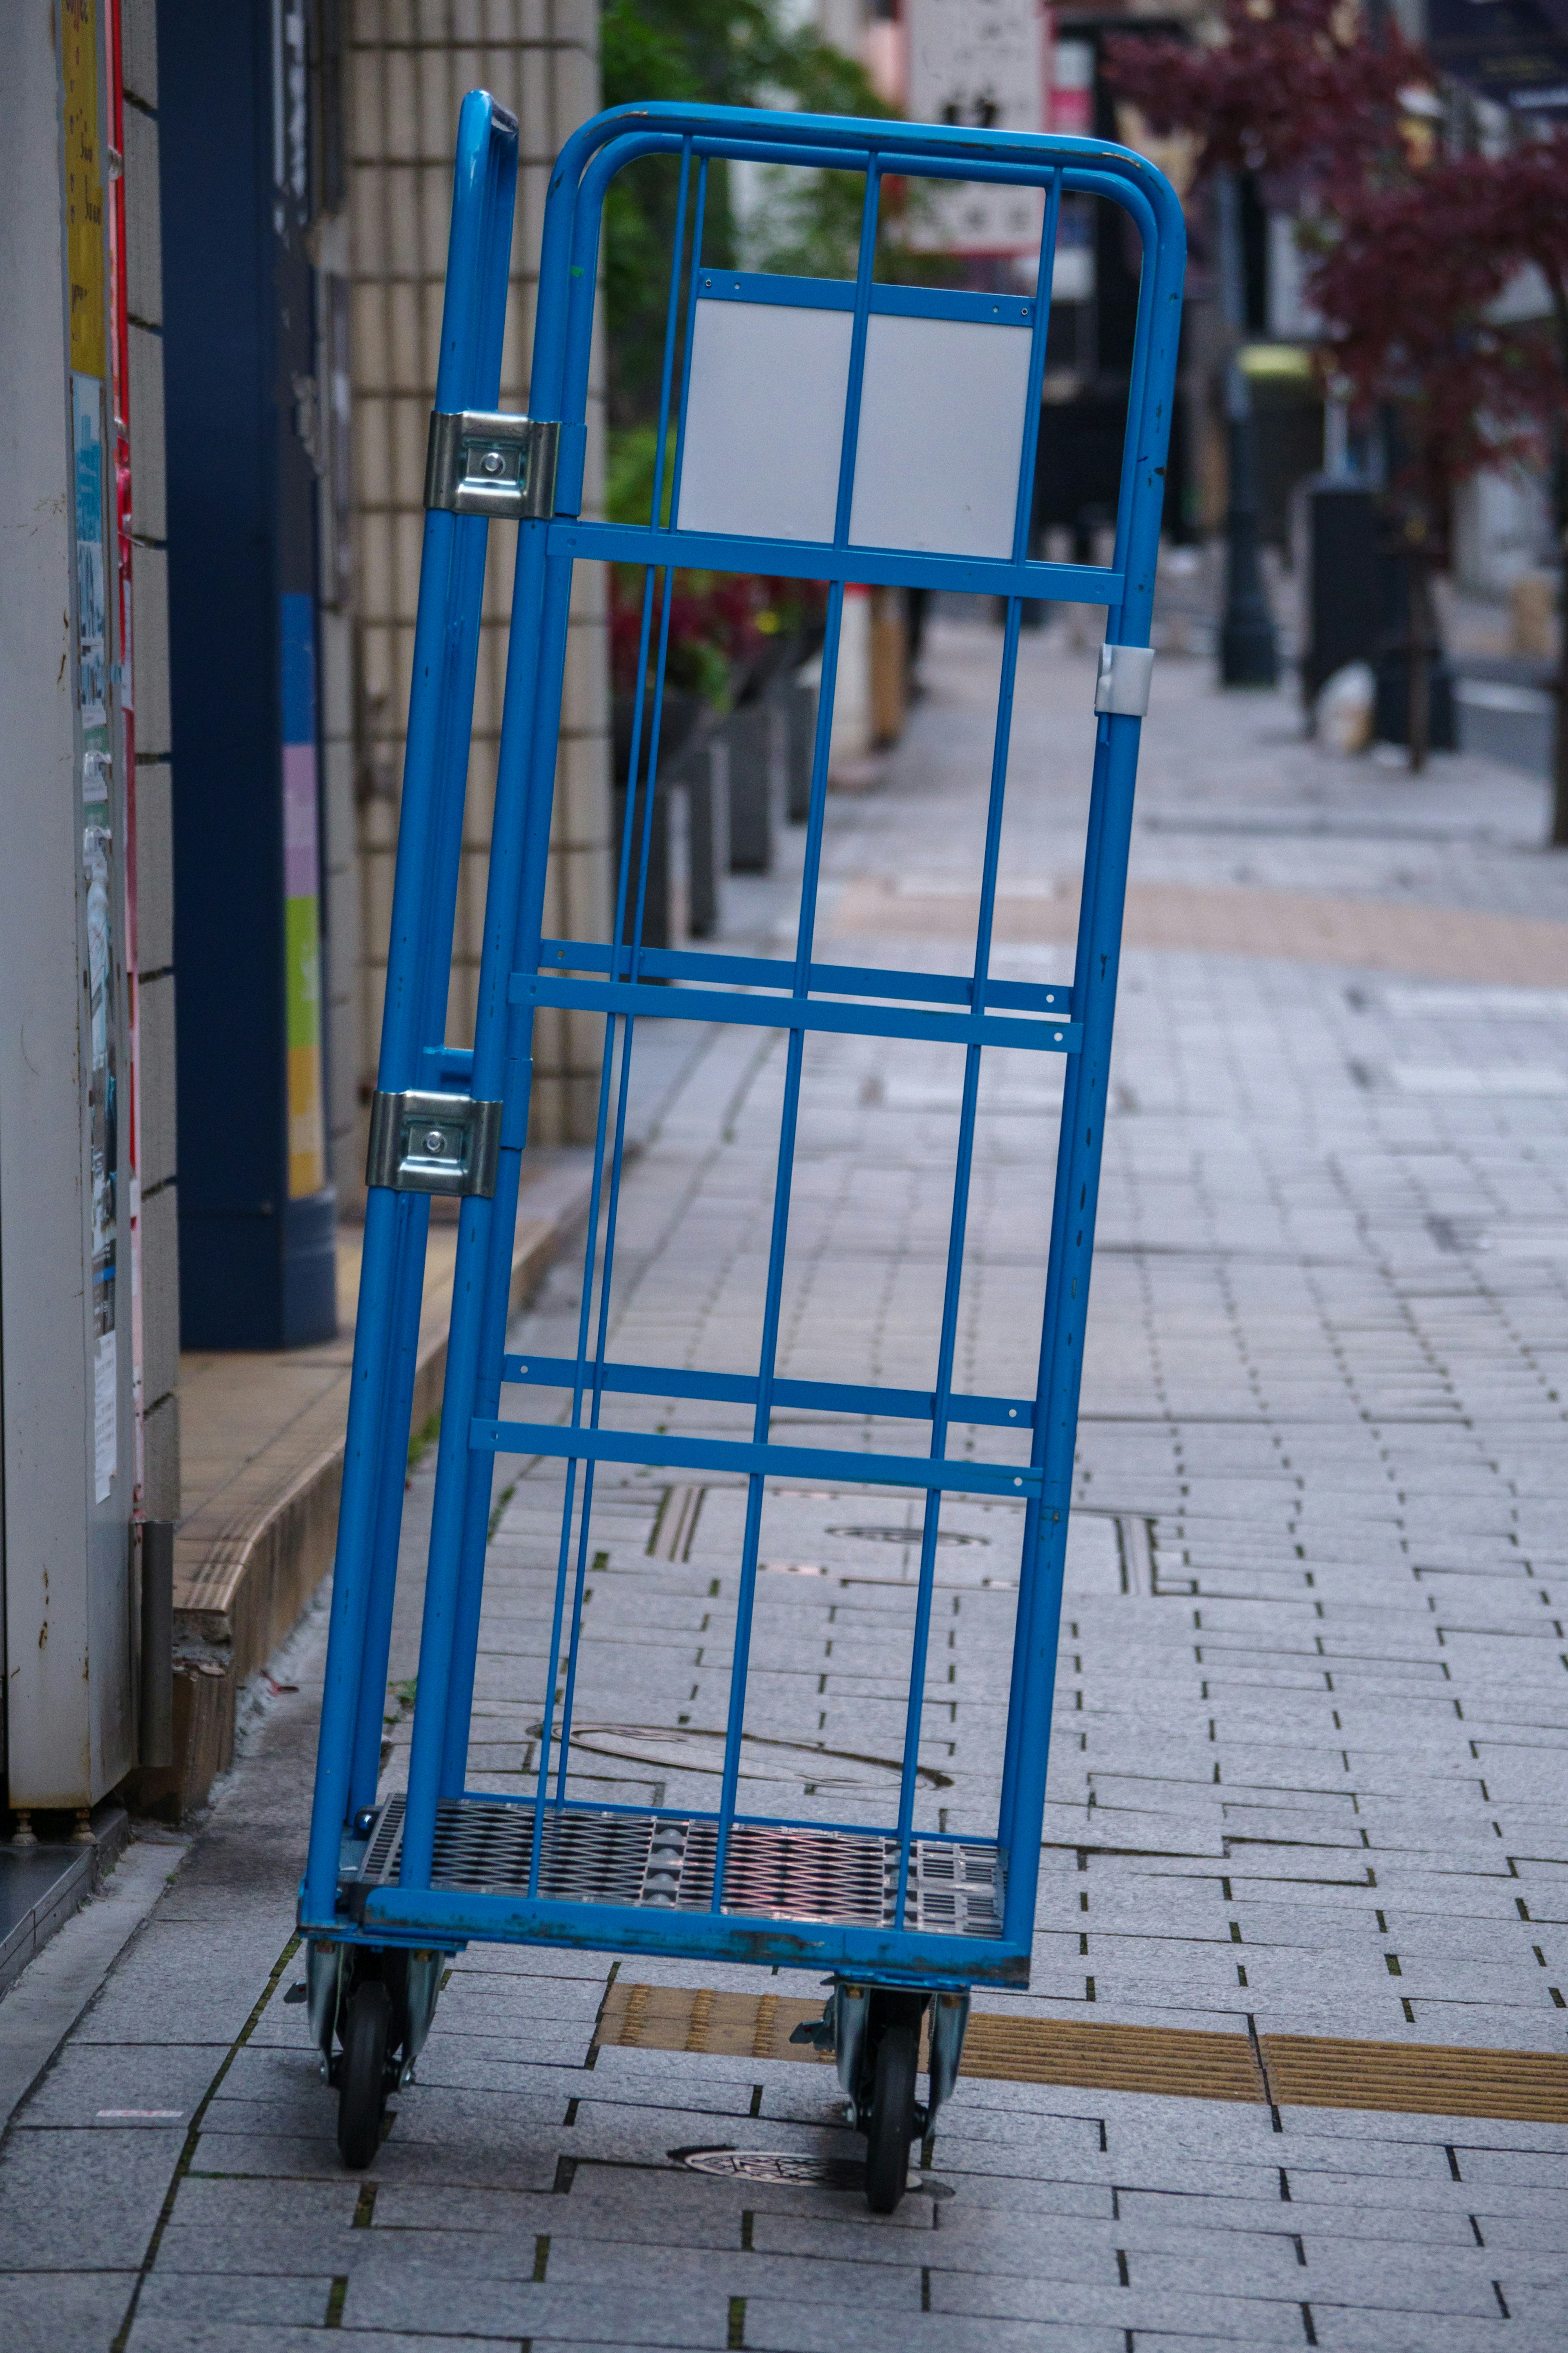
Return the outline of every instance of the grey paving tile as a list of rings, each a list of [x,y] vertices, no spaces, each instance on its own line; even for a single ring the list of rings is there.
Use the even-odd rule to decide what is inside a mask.
[[[101,2126],[103,2129],[132,2130],[187,2126],[226,2052],[221,2045],[84,2044],[74,2041],[60,2052],[15,2121],[13,2129],[23,2132],[42,2127]],[[125,2111],[151,2111],[141,2118]]]
[[[106,2270],[78,2272],[39,2269],[0,2272],[0,2299],[3,2303],[7,2353],[98,2353],[110,2346],[122,2320],[137,2279],[134,2272]]]
[[[224,2327],[320,2328],[325,2323],[333,2287],[333,2275],[222,2270],[221,2274],[168,2268],[162,2262],[143,2283],[137,2306],[136,2333],[148,2342],[168,2330],[177,2338],[196,2321],[203,2310]]]
[[[140,2266],[174,2171],[184,2136],[182,2125],[122,2131],[93,2128],[26,2131],[9,2135],[0,2153],[0,2270],[79,2272],[86,2250],[90,2249],[96,2268],[121,2270]]]
[[[143,2325],[139,2317],[127,2338],[127,2353],[320,2353],[321,2326],[299,2327],[270,2321],[250,2323],[195,2313],[177,2318],[163,2314]],[[378,2353],[466,2353],[496,2345],[496,2336],[469,2336],[449,2331],[421,2333],[395,2329],[376,2332],[374,2341]]]
[[[1041,2346],[1072,2353],[1125,2353],[1125,2329],[1110,2321],[1085,2322],[1080,2320],[1010,2322],[1004,2318],[933,2311],[900,2316],[899,2343],[915,2348],[952,2348],[953,2353],[1030,2353]],[[748,2297],[745,2314],[746,2343],[766,2353],[880,2353],[889,2340],[880,2315],[801,2313],[796,2306]]]

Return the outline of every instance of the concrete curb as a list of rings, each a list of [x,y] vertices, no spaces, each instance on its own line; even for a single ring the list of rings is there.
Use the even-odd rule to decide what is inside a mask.
[[[132,1839],[124,1810],[116,1807],[99,1810],[113,1816],[95,1850],[82,1848],[83,1873],[73,1916],[55,1915],[45,1932],[51,1939],[46,1951],[28,1954],[33,1965],[0,2002],[0,2135],[38,2083],[62,2042],[100,1990],[122,1951],[150,1915],[187,1852],[186,1842],[163,1837],[147,1844]]]
[[[215,1779],[232,1763],[238,1694],[289,1635],[332,1566],[351,1373],[345,1358],[341,1377],[252,1460],[232,1505],[191,1514],[175,1535],[174,1766],[139,1769],[125,1787],[135,1810],[177,1820],[205,1803]],[[582,1225],[588,1204],[589,1175],[574,1158],[554,1167],[523,1196],[512,1265],[510,1308],[514,1314],[532,1296],[556,1256]],[[439,1410],[446,1369],[450,1280],[426,1287],[411,1427],[418,1434]]]
[[[26,1872],[40,1884],[36,1897],[5,1926],[0,1915],[0,1993],[2,1997],[51,1937],[95,1894],[120,1860],[131,1836],[130,1819],[123,1807],[110,1800],[100,1805],[93,1814],[91,1840],[58,1845],[42,1842],[31,1849],[9,1848],[0,1854],[0,1892],[6,1886],[4,1874]]]

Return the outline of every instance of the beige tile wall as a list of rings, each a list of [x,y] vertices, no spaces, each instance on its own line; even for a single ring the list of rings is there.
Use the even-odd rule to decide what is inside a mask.
[[[150,1518],[176,1518],[180,1508],[178,1363],[179,1316],[173,899],[173,849],[156,28],[154,0],[129,0],[122,16],[130,428],[132,494],[132,628],[136,758],[136,831],[141,1131],[141,1269],[142,1327],[143,1506]]]
[[[500,406],[525,409],[537,263],[547,172],[562,142],[598,105],[597,11],[593,0],[353,0],[349,109],[361,882],[363,934],[361,1091],[374,1082],[421,539],[424,455],[435,377],[449,213],[451,161],[458,108],[468,89],[483,85],[520,117],[522,156]],[[567,663],[547,928],[594,938],[607,933],[608,741],[605,587],[599,567],[579,566]],[[470,763],[447,1036],[454,1044],[471,1040],[516,527],[492,524]],[[591,1134],[597,1089],[599,1024],[576,1016],[544,1017],[536,1031],[533,1130],[537,1141],[563,1142]],[[602,478],[603,392],[596,374],[589,416],[588,510],[595,512]]]

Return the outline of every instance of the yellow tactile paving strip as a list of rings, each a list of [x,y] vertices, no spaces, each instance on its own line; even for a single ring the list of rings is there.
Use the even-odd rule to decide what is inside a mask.
[[[1559,987],[1568,986],[1568,924],[1515,915],[1249,888],[1134,881],[1127,892],[1124,944],[1130,947],[1191,950],[1351,966],[1480,984]],[[918,938],[973,939],[979,906],[973,894],[930,892],[873,878],[848,881],[834,903],[827,930],[838,937],[892,933]],[[1072,943],[1077,936],[1077,882],[1057,894],[999,892],[994,931],[998,943]]]
[[[1491,2049],[1384,2043],[1300,2036],[1265,2035],[1260,2042],[1271,2094],[1279,2105],[1358,2108],[1421,2114],[1468,2115],[1557,2124],[1568,2121],[1568,2057]]]
[[[1238,2102],[1568,2123],[1568,2055],[1265,2034],[1256,2047],[1247,2034],[1073,2022],[975,2012],[970,2021],[961,2073],[968,2077]],[[609,1989],[595,2031],[596,2045],[831,2064],[829,2054],[789,2040],[797,2024],[821,2017],[821,2002],[696,1989],[651,1986],[618,1978]]]

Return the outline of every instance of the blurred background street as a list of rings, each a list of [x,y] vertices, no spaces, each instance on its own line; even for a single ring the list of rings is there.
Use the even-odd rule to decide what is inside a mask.
[[[331,2327],[390,2352],[508,2345],[1198,2353],[1250,2345],[1555,2353],[1568,2334],[1568,27],[1562,0],[25,0],[0,78],[0,2333],[7,2353],[289,2353]],[[1189,254],[1142,746],[1031,1991],[980,1997],[964,2072],[895,2219],[866,2213],[860,2144],[813,2044],[823,1987],[803,1974],[476,1947],[458,1957],[387,2137],[363,2177],[344,2174],[291,1937],[305,1841],[368,1197],[458,106],[481,85],[517,117],[521,168],[499,404],[528,407],[543,195],[563,142],[600,107],[662,99],[1114,140],[1170,177]],[[818,951],[959,975],[970,966],[1003,615],[993,598],[848,583],[829,744]],[[816,582],[680,569],[668,574],[666,690],[643,944],[784,957],[796,940],[827,593]],[[918,1385],[931,1377],[960,1099],[960,1050],[813,1035],[803,1106],[778,1367],[786,1377]],[[784,1034],[640,1018],[609,1343],[618,1357],[755,1368]],[[604,1464],[568,1787],[628,1807],[711,1804],[728,1701],[742,1487]],[[769,1488],[744,1759],[746,1801],[853,1812],[896,1785],[916,1515],[894,1490]],[[1110,205],[1070,194],[1051,251],[1029,558],[1111,565],[1139,301],[1139,251]],[[1024,599],[994,971],[1070,982],[1105,605]],[[565,661],[544,929],[603,944],[614,924],[632,743],[650,706],[641,566],[578,560]],[[981,1099],[956,1382],[1026,1399],[1034,1392],[1060,1098],[1052,1057],[988,1050]],[[944,1509],[920,1802],[957,1831],[995,1821],[1019,1514],[1005,1500]],[[677,167],[646,157],[615,184],[585,435],[583,516],[647,525]],[[510,1346],[577,1346],[603,1020],[556,1007],[535,1015],[528,1152],[512,1256]],[[562,1482],[552,1461],[501,1458],[491,1526],[472,1776],[504,1789],[537,1764]],[[1043,203],[992,185],[885,180],[874,257],[881,284],[1017,301],[1040,280]],[[716,164],[700,259],[740,272],[851,278],[860,229],[854,175]],[[405,1776],[458,1205],[434,1201],[408,1430],[408,1485],[384,1725],[384,1792]],[[470,1046],[479,991],[517,525],[489,526],[446,1042]],[[751,1409],[668,1399],[672,1435],[736,1435]],[[776,1434],[914,1444],[786,1407]]]

